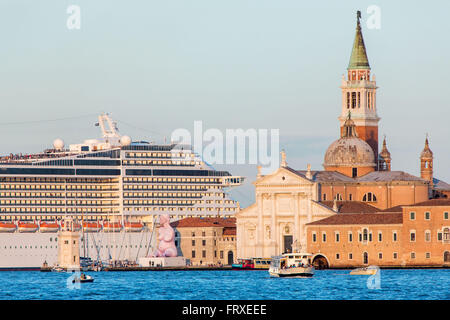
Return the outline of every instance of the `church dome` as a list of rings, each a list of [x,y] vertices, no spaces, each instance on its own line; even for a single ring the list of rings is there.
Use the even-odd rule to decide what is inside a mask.
[[[324,163],[324,167],[372,167],[376,166],[374,153],[369,144],[363,140],[357,137],[355,126],[349,115],[348,119],[345,121],[341,138],[333,142],[328,148],[325,154]]]
[[[344,137],[338,140],[337,140],[330,145],[325,154],[324,165],[326,167],[340,167],[344,166],[351,167],[366,167],[375,166],[375,159],[373,151],[369,144],[357,137]]]

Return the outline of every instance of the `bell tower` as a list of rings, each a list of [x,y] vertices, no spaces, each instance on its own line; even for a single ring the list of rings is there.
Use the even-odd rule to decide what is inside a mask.
[[[361,12],[358,10],[357,15],[356,32],[351,55],[347,71],[347,77],[343,76],[341,85],[342,93],[342,111],[339,117],[341,132],[342,136],[345,121],[349,112],[351,112],[352,118],[355,124],[355,129],[359,138],[363,140],[369,144],[373,151],[376,159],[378,159],[378,123],[380,119],[377,114],[376,101],[376,91],[378,87],[376,85],[375,76],[371,76],[371,69],[368,60],[360,24]]]
[[[425,141],[425,146],[420,156],[420,166],[421,178],[425,180],[430,181],[430,185],[433,186],[433,153],[429,147],[428,136]]]

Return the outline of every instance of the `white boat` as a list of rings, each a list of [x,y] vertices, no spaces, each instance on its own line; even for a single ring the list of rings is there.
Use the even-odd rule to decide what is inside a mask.
[[[369,266],[367,267],[357,268],[351,271],[350,274],[351,275],[374,275],[378,272],[378,268],[374,266]]]
[[[270,276],[275,277],[312,277],[314,274],[314,268],[311,263],[312,254],[308,253],[287,253],[279,256],[272,257],[271,267],[270,265],[269,272]]]
[[[80,277],[72,280],[72,283],[82,283],[93,282],[94,280],[94,278],[93,277],[89,275],[85,275],[84,273],[81,273]]]

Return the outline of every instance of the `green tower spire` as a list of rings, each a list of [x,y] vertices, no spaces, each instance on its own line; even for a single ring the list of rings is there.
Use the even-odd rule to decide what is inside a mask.
[[[361,30],[360,20],[361,18],[361,12],[357,10],[357,20],[356,33],[348,68],[349,69],[370,69],[365,46]]]

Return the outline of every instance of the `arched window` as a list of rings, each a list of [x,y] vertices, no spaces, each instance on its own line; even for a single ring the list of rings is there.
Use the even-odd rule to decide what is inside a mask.
[[[361,201],[368,202],[376,202],[377,200],[376,196],[374,196],[376,195],[370,192],[369,192],[365,194],[364,193],[363,200]]]
[[[444,262],[446,263],[450,263],[450,253],[449,251],[445,251],[444,254]]]
[[[443,239],[445,243],[450,243],[450,228],[446,227],[445,229],[444,227],[443,234]]]
[[[347,92],[347,109],[351,108],[350,107],[350,94],[351,93]]]
[[[363,241],[368,241],[368,229],[364,229],[363,232]]]

